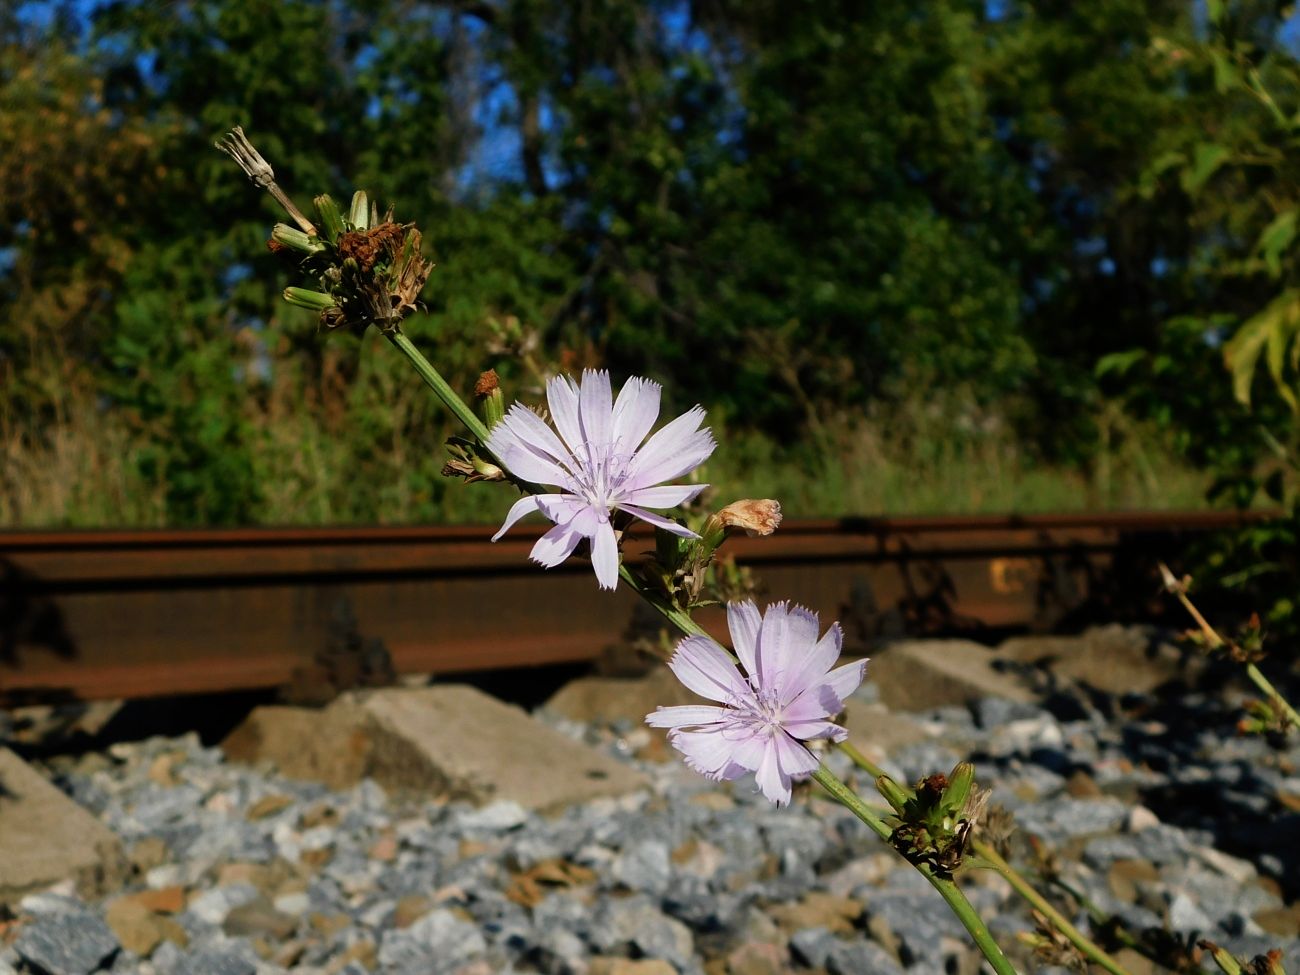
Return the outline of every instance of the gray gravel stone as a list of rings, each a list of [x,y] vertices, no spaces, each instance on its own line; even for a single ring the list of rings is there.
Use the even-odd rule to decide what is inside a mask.
[[[101,917],[81,906],[77,905],[65,910],[39,915],[22,929],[14,945],[19,956],[28,963],[52,975],[88,975],[100,967],[119,947],[118,941]]]
[[[538,939],[538,943],[529,957],[545,975],[585,975],[588,953],[585,943],[576,935],[562,928],[543,930]]]
[[[904,969],[886,950],[876,943],[866,940],[858,939],[851,941],[838,941],[832,947],[825,962],[825,966],[830,975],[902,975]]]
[[[1060,797],[1050,801],[1036,803],[1020,808],[1016,813],[1021,828],[1028,832],[1037,834],[1049,842],[1058,843],[1071,838],[1110,832],[1119,828],[1124,823],[1128,813],[1128,806],[1118,800],[1108,798],[1082,799]]]
[[[250,950],[245,946],[232,947],[222,946],[206,946],[184,956],[172,970],[172,975],[257,975],[257,963]]]
[[[838,940],[830,931],[822,927],[803,929],[794,933],[790,940],[789,946],[796,959],[809,967],[822,968],[826,966],[827,960]]]
[[[637,897],[615,902],[602,902],[591,930],[590,941],[601,953],[612,954],[633,950],[646,957],[663,959],[681,967],[689,964],[694,953],[694,940],[691,930],[683,923],[667,916],[646,899]]]
[[[672,868],[668,844],[655,839],[636,843],[624,849],[613,862],[611,872],[612,879],[631,890],[643,892],[659,897],[667,892],[672,882]]]
[[[450,971],[487,950],[487,944],[477,926],[465,921],[446,909],[436,909],[418,920],[406,930],[384,932],[378,960],[387,968],[402,972],[423,971],[429,973]]]
[[[943,902],[932,889],[923,893],[881,891],[867,902],[866,911],[869,918],[882,920],[901,944],[903,960],[926,971],[943,972],[945,952],[941,942],[946,937],[962,937],[965,931],[955,916],[943,906]]]
[[[1168,920],[1170,928],[1180,933],[1189,934],[1195,933],[1206,934],[1214,929],[1214,923],[1198,905],[1185,893],[1177,893],[1168,907]]]

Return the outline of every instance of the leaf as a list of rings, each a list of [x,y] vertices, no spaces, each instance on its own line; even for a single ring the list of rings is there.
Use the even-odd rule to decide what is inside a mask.
[[[1225,4],[1224,0],[1206,0],[1206,10],[1210,23],[1217,26],[1222,22],[1225,11]]]
[[[1272,277],[1277,278],[1281,272],[1281,257],[1295,238],[1297,226],[1297,210],[1291,209],[1279,213],[1261,233],[1256,246],[1257,252],[1261,254]]]
[[[1099,359],[1094,368],[1094,374],[1098,379],[1111,373],[1116,373],[1122,376],[1127,373],[1138,363],[1148,357],[1145,349],[1136,348],[1107,354]]]
[[[1300,336],[1300,315],[1296,315],[1297,309],[1293,308],[1284,327],[1275,327],[1269,330],[1266,349],[1266,360],[1269,371],[1279,393],[1294,412],[1300,412],[1300,404],[1285,377],[1286,348]]]
[[[1149,198],[1154,195],[1160,177],[1169,170],[1186,165],[1186,158],[1181,151],[1171,150],[1161,154],[1146,167],[1141,174],[1139,184],[1139,192],[1145,198]]]
[[[1225,53],[1219,50],[1211,50],[1210,55],[1213,66],[1215,92],[1222,94],[1241,85],[1241,79],[1236,67]]]
[[[1181,183],[1186,193],[1192,195],[1199,191],[1218,169],[1230,157],[1230,151],[1227,147],[1214,143],[1202,142],[1196,146],[1191,166],[1183,171]]]
[[[1225,361],[1232,375],[1234,395],[1246,407],[1250,406],[1253,377],[1260,357],[1267,350],[1269,371],[1283,396],[1296,410],[1296,397],[1285,382],[1282,370],[1286,348],[1300,331],[1300,291],[1288,288],[1263,309],[1244,323],[1224,346]]]

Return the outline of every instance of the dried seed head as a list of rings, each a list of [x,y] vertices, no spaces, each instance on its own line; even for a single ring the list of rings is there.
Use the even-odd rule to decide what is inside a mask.
[[[489,395],[500,387],[499,376],[494,369],[489,369],[480,375],[475,385],[475,395],[480,397]]]

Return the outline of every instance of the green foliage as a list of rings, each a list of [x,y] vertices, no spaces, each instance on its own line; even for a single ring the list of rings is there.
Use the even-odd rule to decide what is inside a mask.
[[[1207,29],[1186,1],[883,4],[594,0],[413,0],[99,2],[88,20],[61,0],[24,0],[0,24],[0,350],[8,397],[0,420],[25,453],[57,449],[53,430],[68,417],[125,445],[119,482],[143,485],[150,504],[120,517],[194,524],[269,520],[441,519],[472,495],[437,478],[445,422],[370,343],[315,333],[311,315],[280,302],[287,267],[262,249],[276,212],[210,144],[225,128],[242,123],[304,210],[318,193],[346,201],[358,186],[420,226],[435,269],[414,335],[456,387],[497,365],[510,391],[535,392],[539,367],[599,365],[663,379],[674,408],[701,400],[740,443],[737,483],[767,483],[826,512],[856,506],[970,507],[1153,503],[1188,490],[1148,478],[1172,450],[1218,474],[1223,494],[1244,502],[1270,474],[1266,434],[1289,450],[1292,394],[1253,389],[1258,363],[1294,391],[1296,294],[1296,192],[1291,149],[1300,88],[1273,9],[1224,3]],[[907,471],[919,469],[934,491],[909,490]],[[881,443],[871,468],[853,437]],[[944,490],[945,470],[966,488]]]

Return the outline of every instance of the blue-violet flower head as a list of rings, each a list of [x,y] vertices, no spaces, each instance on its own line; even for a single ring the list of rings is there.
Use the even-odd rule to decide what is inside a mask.
[[[631,378],[614,401],[608,372],[586,370],[579,384],[567,377],[552,378],[547,385],[547,401],[554,429],[524,405],[516,402],[492,431],[486,446],[512,474],[524,480],[557,488],[556,492],[523,497],[510,509],[494,541],[526,514],[538,510],[555,524],[533,547],[530,558],[548,568],[562,563],[584,538],[590,541],[593,566],[601,589],[615,589],[620,555],[610,515],[617,509],[682,537],[698,537],[691,530],[646,508],[670,508],[695,498],[707,485],[665,485],[697,468],[717,446],[708,428],[700,429],[705,413],[698,405],[646,438],[659,415],[661,386],[647,379]]]
[[[714,780],[732,780],[754,771],[759,789],[767,799],[781,806],[790,802],[792,781],[809,776],[820,762],[802,742],[816,739],[845,740],[847,732],[831,720],[864,678],[866,659],[831,670],[841,654],[842,630],[835,622],[819,640],[819,618],[814,612],[782,602],[770,605],[762,615],[752,601],[728,604],[728,623],[735,651],[746,674],[740,673],[729,654],[708,637],[692,636],[680,641],[668,666],[688,689],[719,704],[660,707],[645,719],[650,726],[669,729],[669,740],[690,767]]]

